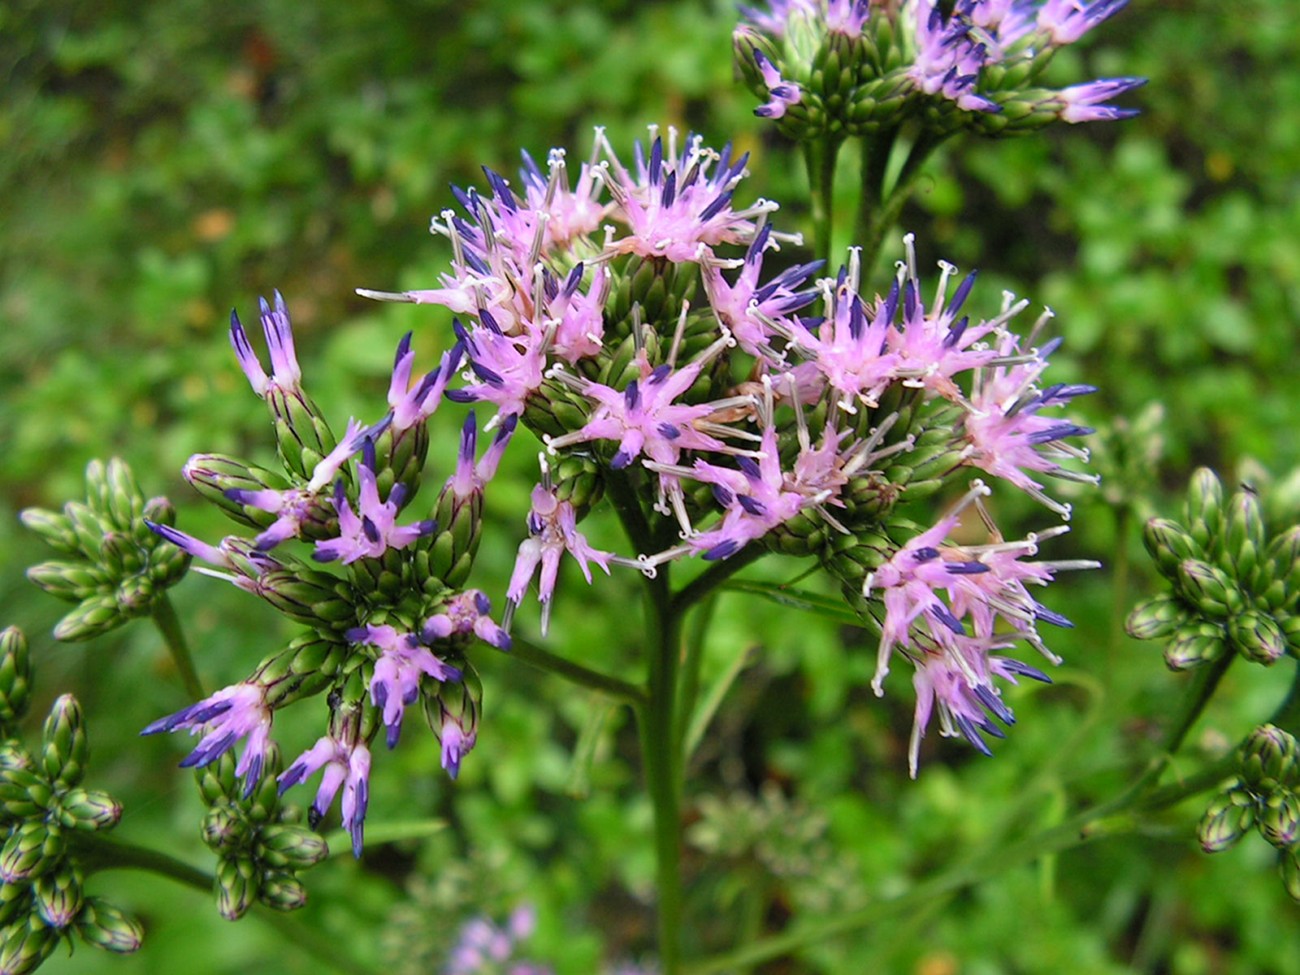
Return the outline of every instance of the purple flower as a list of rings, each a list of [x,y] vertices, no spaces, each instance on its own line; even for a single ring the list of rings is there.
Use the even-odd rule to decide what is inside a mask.
[[[1006,736],[993,718],[1007,725],[1015,723],[1014,713],[1002,700],[992,681],[995,675],[1016,684],[1018,675],[1051,684],[1050,678],[1037,669],[1014,659],[988,655],[977,648],[975,641],[967,641],[967,652],[922,654],[912,679],[917,696],[913,728],[909,744],[909,772],[914,779],[918,773],[920,744],[936,706],[940,715],[941,734],[947,737],[961,735],[983,754],[992,755],[983,734],[999,738]]]
[[[464,351],[463,346],[458,344],[442,355],[438,368],[425,375],[413,388],[409,383],[415,354],[411,347],[411,333],[407,332],[398,346],[387,401],[389,405],[393,432],[399,433],[427,420],[435,411],[439,404],[447,384],[454,376],[458,368]]]
[[[222,689],[203,700],[148,725],[140,734],[144,735],[188,729],[192,735],[203,734],[199,744],[179,765],[185,768],[206,766],[215,761],[242,739],[247,739],[236,767],[236,774],[244,778],[244,796],[250,795],[260,778],[270,742],[269,736],[272,720],[272,712],[265,699],[265,689],[254,684],[240,683]]]
[[[1047,0],[1038,11],[1037,28],[1049,32],[1053,45],[1072,44],[1093,28],[1125,7],[1129,0]]]
[[[428,648],[421,646],[415,634],[400,632],[390,625],[369,625],[347,631],[347,636],[352,642],[377,647],[382,652],[375,664],[369,690],[372,701],[382,712],[382,720],[387,729],[387,745],[391,749],[397,744],[405,707],[414,703],[418,699],[421,678],[426,675],[440,682],[459,681],[462,675],[459,670],[436,657]]]
[[[1147,79],[1129,77],[1121,78],[1103,79],[1062,89],[1058,94],[1065,104],[1060,113],[1061,119],[1069,123],[1118,120],[1131,117],[1137,114],[1137,109],[1125,109],[1103,104],[1118,96],[1145,84]]]
[[[490,446],[476,464],[477,429],[475,415],[471,410],[463,426],[455,473],[447,481],[444,490],[449,491],[458,499],[466,499],[482,492],[484,487],[494,476],[518,423],[518,417],[514,415],[508,416],[498,429]]]
[[[230,339],[239,363],[255,392],[264,399],[272,386],[287,391],[300,391],[301,371],[296,359],[291,327],[286,304],[277,289],[274,293],[275,306],[273,311],[264,298],[259,298],[262,325],[270,357],[272,372],[268,377],[251,346],[246,333],[235,311],[231,312]]]
[[[536,915],[532,906],[524,905],[514,910],[504,927],[500,927],[484,916],[473,917],[461,926],[442,975],[486,975],[499,972],[503,975],[552,975],[551,968],[539,964],[513,959],[518,943],[530,937],[536,925]]]
[[[969,410],[963,422],[963,432],[969,444],[965,462],[1009,482],[1066,518],[1071,508],[1047,496],[1030,472],[1095,483],[1096,477],[1063,469],[1058,459],[1087,457],[1080,449],[1064,443],[1064,439],[1088,435],[1094,431],[1069,421],[1040,416],[1039,410],[1066,404],[1075,397],[1096,391],[1093,386],[1057,384],[1040,389],[1036,383],[1047,364],[1047,357],[1060,342],[1055,341],[1028,356],[1028,361],[1016,361],[1017,337],[1008,334],[1001,343],[1000,355],[1016,364],[979,370],[969,402]]]
[[[607,217],[608,205],[596,199],[603,185],[596,175],[596,159],[581,165],[576,185],[570,189],[565,150],[554,147],[548,154],[548,174],[544,176],[532,158],[525,152],[521,177],[525,186],[525,197],[529,208],[545,217],[545,243],[548,250],[570,248],[596,231]]]
[[[758,282],[766,249],[777,247],[770,223],[764,223],[749,245],[741,270],[734,284],[728,284],[722,274],[722,268],[733,266],[731,261],[705,261],[702,266],[702,277],[712,310],[720,322],[732,332],[741,348],[752,355],[771,361],[779,361],[780,357],[772,348],[773,339],[787,337],[802,329],[784,320],[816,298],[815,290],[796,291],[802,284],[826,262],[821,260],[788,268],[760,287]]]
[[[350,726],[343,738],[328,735],[322,737],[278,777],[280,794],[323,768],[321,783],[309,812],[309,821],[313,827],[323,818],[339,789],[343,787],[341,810],[343,827],[351,834],[353,855],[359,859],[362,850],[364,823],[368,802],[368,779],[371,761],[370,751],[365,744],[355,738],[355,729]]]
[[[614,240],[610,249],[613,254],[632,253],[647,257],[664,257],[673,262],[692,262],[711,254],[713,246],[749,242],[758,229],[752,218],[776,208],[773,204],[761,202],[745,210],[735,211],[731,204],[736,186],[746,174],[747,154],[733,161],[729,144],[719,153],[703,146],[701,136],[689,136],[685,150],[677,154],[675,129],[669,129],[668,147],[656,133],[647,159],[639,143],[636,147],[637,174],[634,178],[616,157],[607,142],[603,142],[610,165],[603,177],[617,205],[616,216],[627,224],[630,235]]]
[[[528,585],[534,574],[538,574],[538,597],[542,605],[541,631],[544,636],[548,630],[551,605],[561,557],[566,551],[577,561],[588,583],[593,580],[589,563],[594,562],[608,574],[610,562],[616,558],[613,554],[594,549],[587,542],[585,536],[576,530],[576,513],[571,503],[557,498],[547,479],[532,490],[532,505],[528,520],[530,535],[519,547],[517,558],[507,590],[507,619],[512,618],[514,610],[521,602]]]
[[[318,562],[340,559],[345,565],[362,558],[377,558],[390,548],[402,549],[419,538],[436,530],[436,521],[426,520],[404,526],[395,525],[396,519],[406,495],[406,486],[400,482],[393,485],[385,502],[380,503],[375,470],[376,460],[373,440],[366,439],[363,448],[363,460],[358,470],[360,483],[358,506],[355,513],[346,497],[342,481],[336,482],[333,503],[338,515],[339,537],[317,542],[313,556]]]
[[[457,402],[485,401],[495,404],[503,418],[524,412],[526,398],[541,386],[546,362],[545,335],[537,332],[516,336],[503,334],[491,312],[479,308],[478,315],[483,327],[468,331],[457,318],[453,323],[457,336],[466,349],[469,366],[479,382],[463,388],[447,391],[447,397]]]
[[[467,590],[451,598],[442,612],[432,615],[425,620],[421,634],[424,641],[431,644],[438,640],[446,640],[452,636],[473,634],[490,645],[502,650],[508,650],[511,645],[510,637],[503,628],[489,617],[491,606],[488,598],[481,590]]]
[[[980,73],[986,64],[1000,59],[1000,52],[991,49],[984,39],[988,36],[986,32],[974,30],[964,12],[971,4],[959,1],[947,16],[937,0],[918,0],[914,7],[914,39],[916,50],[908,75],[919,90],[930,95],[941,95],[965,111],[998,112],[1001,106],[975,92]]]
[[[778,119],[784,116],[789,106],[800,103],[803,93],[799,85],[782,78],[779,71],[761,51],[755,48],[753,54],[757,66],[768,89],[769,101],[754,110],[755,116],[772,119]]]

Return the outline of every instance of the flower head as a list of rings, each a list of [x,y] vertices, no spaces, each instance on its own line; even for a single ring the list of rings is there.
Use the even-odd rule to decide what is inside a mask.
[[[383,722],[387,729],[387,744],[390,749],[397,745],[405,707],[415,703],[419,695],[421,678],[426,675],[440,682],[461,680],[461,671],[435,656],[428,648],[421,645],[416,634],[399,632],[391,625],[369,625],[349,630],[347,636],[352,642],[378,648],[381,652],[375,664],[370,687],[371,701],[381,710]]]
[[[362,558],[377,558],[389,549],[402,549],[421,537],[436,530],[436,521],[426,520],[409,525],[397,526],[396,519],[406,495],[406,486],[400,482],[394,484],[386,501],[380,503],[375,470],[376,460],[373,440],[366,439],[363,449],[363,460],[359,468],[360,487],[358,504],[355,512],[349,502],[342,481],[336,482],[333,502],[338,516],[339,537],[317,542],[313,556],[318,562],[339,559],[346,565]]]
[[[368,804],[368,779],[371,761],[370,751],[356,736],[355,722],[346,723],[340,735],[331,734],[322,737],[309,749],[302,754],[278,777],[280,794],[316,772],[323,770],[321,783],[309,811],[309,820],[314,827],[324,817],[341,785],[343,790],[341,809],[343,827],[350,833],[354,856],[360,858],[363,841],[364,821]]]
[[[244,778],[244,795],[250,794],[260,778],[270,745],[269,735],[272,721],[272,712],[265,699],[265,689],[253,684],[241,683],[221,689],[205,699],[148,725],[140,734],[145,735],[187,729],[193,735],[202,735],[199,745],[179,764],[185,768],[206,766],[215,761],[242,739],[246,742],[236,767],[236,774]]]

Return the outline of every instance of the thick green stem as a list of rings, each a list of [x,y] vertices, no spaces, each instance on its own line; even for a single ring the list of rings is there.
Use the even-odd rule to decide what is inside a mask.
[[[685,645],[685,658],[683,662],[681,684],[676,716],[675,747],[684,767],[690,753],[685,748],[689,727],[692,721],[698,697],[705,642],[716,605],[716,596],[711,596],[699,608],[693,619]]]
[[[153,605],[152,618],[160,633],[172,657],[186,691],[195,701],[203,699],[205,695],[191,656],[178,616],[167,594],[163,592],[155,601]]]
[[[681,934],[683,914],[683,891],[681,875],[681,761],[675,716],[680,662],[680,615],[673,611],[670,595],[669,573],[665,571],[647,582],[645,602],[648,668],[647,684],[648,698],[639,709],[642,751],[647,786],[654,812],[660,967],[662,975],[680,975],[682,960]]]
[[[812,211],[815,256],[829,259],[833,242],[834,184],[838,154],[844,140],[838,136],[827,136],[804,143],[804,156],[809,180]]]
[[[134,869],[145,870],[171,879],[211,896],[215,881],[212,875],[159,851],[94,834],[75,834],[78,858],[88,874],[113,869]],[[284,914],[257,904],[252,910],[259,919],[276,927],[288,942],[330,969],[348,975],[372,975],[369,969],[342,954],[335,939],[326,937],[314,928]]]
[[[558,675],[576,684],[634,705],[646,701],[646,692],[641,686],[595,671],[555,654],[516,636],[509,655],[520,662],[541,670]]]
[[[758,544],[751,543],[737,553],[726,559],[715,562],[706,570],[675,594],[672,601],[672,609],[679,614],[683,614],[695,603],[711,595],[715,590],[739,571],[761,558],[768,551]]]

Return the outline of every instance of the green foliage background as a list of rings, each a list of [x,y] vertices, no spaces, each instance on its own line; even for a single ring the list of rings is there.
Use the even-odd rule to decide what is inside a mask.
[[[42,701],[71,689],[85,705],[95,757],[87,783],[112,790],[128,808],[118,833],[206,865],[181,741],[136,738],[139,727],[185,704],[155,633],[143,624],[88,645],[58,645],[47,636],[62,607],[26,583],[22,569],[45,555],[17,524],[18,510],[77,497],[89,458],[124,456],[149,492],[170,494],[188,531],[215,538],[225,526],[189,494],[178,470],[196,450],[266,455],[265,416],[230,357],[224,322],[231,304],[251,319],[256,296],[278,287],[289,301],[308,384],[334,420],[378,416],[396,339],[410,328],[426,365],[449,343],[443,311],[366,303],[352,289],[430,287],[449,254],[426,226],[485,165],[511,173],[522,146],[539,158],[554,144],[583,159],[597,123],[622,147],[657,121],[753,150],[751,191],[783,201],[786,226],[804,221],[800,168],[733,80],[729,36],[736,14],[725,2],[264,2],[14,0],[0,7],[0,475],[0,623],[23,625],[32,640]],[[1062,818],[1068,803],[1106,793],[1148,753],[1182,678],[1166,673],[1156,648],[1123,638],[1115,616],[1148,591],[1135,518],[1169,503],[1198,463],[1236,472],[1249,457],[1278,473],[1300,464],[1300,38],[1285,0],[1135,4],[1054,67],[1061,84],[1103,75],[1146,75],[1138,119],[954,148],[904,214],[927,262],[940,256],[983,273],[974,299],[994,309],[1003,286],[1054,307],[1065,342],[1056,377],[1102,387],[1082,408],[1107,436],[1162,402],[1161,457],[1144,482],[1115,478],[1102,493],[1076,498],[1075,531],[1052,555],[1102,558],[1108,569],[1054,587],[1048,602],[1080,623],[1052,644],[1068,660],[1053,688],[1011,692],[1021,723],[991,762],[958,745],[933,747],[917,784],[904,775],[912,691],[899,679],[882,702],[866,689],[875,651],[864,632],[734,595],[721,599],[708,645],[711,675],[752,649],[756,660],[728,699],[692,770],[688,810],[700,846],[688,866],[701,923],[696,947],[725,948],[739,926],[772,933],[799,911],[824,912],[896,893],[962,851]],[[481,742],[453,787],[416,734],[376,762],[371,822],[440,817],[449,825],[431,841],[338,858],[307,876],[312,901],[301,922],[376,970],[431,973],[464,914],[530,900],[541,912],[534,954],[571,975],[644,952],[651,938],[649,810],[638,794],[631,722],[581,694],[491,656]],[[1210,859],[1195,849],[1193,802],[1143,832],[995,876],[977,890],[897,923],[821,944],[762,973],[1300,973],[1300,913],[1282,893],[1266,845],[1252,841]],[[89,951],[48,964],[56,972],[305,972],[319,969],[263,921],[221,922],[208,898],[143,875],[102,874],[91,883],[146,918],[146,948],[125,961]],[[284,638],[277,617],[241,594],[195,576],[176,592],[209,686],[236,681]],[[611,670],[627,664],[628,620],[596,610],[630,600],[631,582],[616,576],[587,592],[566,577],[552,633],[561,650]],[[534,470],[528,449],[514,450],[514,478],[493,487],[480,584],[500,600]],[[1191,746],[1211,753],[1240,738],[1281,694],[1285,673],[1234,673]],[[307,705],[276,725],[288,753],[311,742],[324,715]],[[448,410],[432,464],[433,477],[449,469],[460,415]],[[1153,448],[1149,435],[1110,450],[1102,466]],[[1045,525],[1040,511],[1006,510],[1007,530]]]

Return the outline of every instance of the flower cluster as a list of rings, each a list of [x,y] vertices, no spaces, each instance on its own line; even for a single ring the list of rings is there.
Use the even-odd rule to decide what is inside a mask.
[[[477,643],[508,649],[508,630],[535,579],[545,631],[565,554],[592,580],[591,566],[655,573],[672,561],[750,560],[768,549],[819,559],[864,618],[883,625],[877,690],[894,658],[916,665],[918,741],[931,714],[980,748],[1011,716],[994,683],[1042,673],[998,652],[1022,641],[1050,656],[1037,632],[1038,622],[1067,623],[1027,593],[1073,563],[1031,562],[1038,542],[1059,530],[1011,543],[1001,538],[978,499],[987,489],[977,481],[962,506],[980,511],[989,536],[986,544],[948,543],[958,512],[923,531],[906,506],[969,472],[999,479],[1066,517],[1070,509],[1047,492],[1047,478],[1090,479],[1072,467],[1085,454],[1070,442],[1091,431],[1051,415],[1091,388],[1039,383],[1053,344],[1035,345],[1046,312],[1026,337],[1010,329],[1027,304],[1007,297],[996,315],[976,321],[962,311],[975,280],[944,263],[932,289],[923,284],[911,243],[885,296],[863,291],[856,251],[834,275],[815,279],[821,263],[787,264],[782,249],[800,239],[774,229],[774,202],[738,203],[747,159],[654,129],[627,166],[598,131],[593,155],[571,183],[564,151],[550,152],[545,173],[527,156],[517,184],[489,170],[486,190],[457,190],[460,209],[445,211],[432,227],[452,243],[453,261],[435,289],[367,296],[444,307],[452,313],[448,352],[418,380],[409,336],[398,343],[386,414],[369,423],[351,420],[338,438],[303,387],[284,301],[263,302],[261,320],[272,368],[263,368],[237,315],[230,334],[241,368],[272,414],[282,474],[225,455],[197,454],[184,468],[189,483],[252,533],[206,543],[162,523],[153,528],[216,575],[270,603],[306,630],[246,679],[151,725],[145,732],[188,730],[200,740],[183,765],[205,767],[238,746],[237,771],[251,795],[266,772],[274,713],[295,700],[328,691],[329,731],[278,775],[281,790],[321,774],[309,819],[314,825],[341,791],[343,820],[360,854],[374,736],[396,746],[407,710],[417,704],[442,745],[442,765],[453,777],[476,740],[481,693],[469,651]],[[470,587],[485,489],[521,425],[546,445],[501,623],[492,620],[488,595]],[[478,422],[468,415],[454,468],[430,510],[411,515],[428,451],[427,420],[444,400],[487,408],[492,441],[478,457]],[[607,552],[590,545],[578,525],[608,491],[616,491],[635,551]]]
[[[904,0],[898,3],[878,3],[867,0],[772,0],[764,7],[741,7],[744,19],[734,33],[735,56],[751,88],[764,101],[755,114],[776,120],[787,133],[799,139],[823,133],[864,134],[914,118],[937,136],[968,128],[991,135],[1026,131],[1059,120],[1071,123],[1124,118],[1134,113],[1110,102],[1143,83],[1142,78],[1108,78],[1058,89],[1042,88],[1038,80],[1058,49],[1073,43],[1124,7],[1128,0]]]
[[[858,611],[883,625],[877,690],[895,654],[915,664],[918,703],[913,769],[923,728],[937,710],[944,733],[962,734],[980,749],[1013,718],[994,681],[1045,677],[1039,670],[996,652],[1024,641],[1055,661],[1038,634],[1038,623],[1069,624],[1029,594],[1062,570],[1094,563],[1032,561],[1039,543],[1065,530],[1058,527],[1016,542],[1001,537],[979,499],[990,490],[977,480],[959,507],[978,511],[989,536],[984,544],[948,543],[961,515],[956,509],[927,531],[906,515],[905,501],[926,496],[965,471],[1004,481],[1066,518],[1070,508],[1048,492],[1047,479],[1094,481],[1076,467],[1087,455],[1071,442],[1092,431],[1053,414],[1092,387],[1041,383],[1054,343],[1036,344],[1048,311],[1022,336],[1010,327],[1028,303],[1007,295],[996,315],[978,320],[963,312],[975,279],[944,263],[931,289],[921,280],[912,240],[885,295],[863,291],[856,251],[834,275],[815,279],[822,262],[790,265],[781,250],[799,238],[774,229],[774,203],[735,204],[746,160],[652,128],[648,146],[636,145],[633,166],[624,165],[600,131],[576,191],[569,186],[565,153],[553,149],[545,178],[527,156],[517,185],[489,171],[487,192],[458,191],[462,212],[446,211],[432,228],[451,239],[454,262],[436,290],[361,293],[378,299],[442,305],[454,314],[455,355],[465,358],[464,386],[446,388],[447,399],[494,405],[493,427],[522,422],[548,446],[508,596],[507,626],[535,574],[546,627],[562,557],[567,552],[591,582],[591,567],[633,566],[649,573],[679,559],[749,559],[768,549],[817,558],[837,577]],[[641,498],[639,552],[612,553],[592,548],[577,525],[614,485]]]

